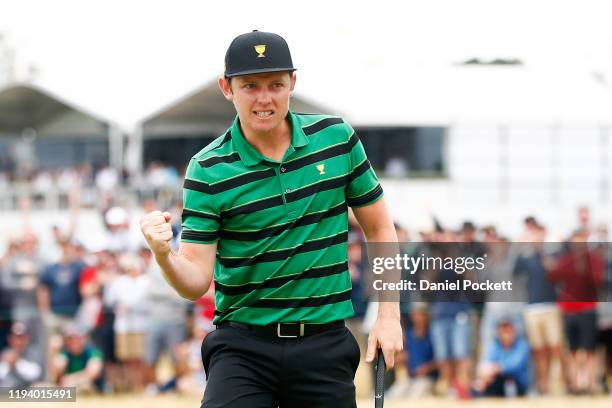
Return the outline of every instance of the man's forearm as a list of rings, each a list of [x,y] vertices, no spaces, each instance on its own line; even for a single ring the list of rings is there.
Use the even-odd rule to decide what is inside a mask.
[[[389,248],[383,248],[384,252],[389,251],[391,252],[386,256],[399,254],[399,246],[397,243],[397,236],[395,230],[392,225],[371,231],[371,233],[366,235],[367,242],[378,243],[384,243],[381,245],[389,246]],[[400,314],[399,299],[395,302],[393,295],[390,299],[386,299],[379,303],[378,314],[378,318],[385,318],[400,319]],[[389,270],[385,272],[385,282],[392,282],[399,281],[401,277],[400,270]]]
[[[378,314],[378,318],[391,318],[399,320],[401,316],[400,312],[399,301],[384,301],[379,303]]]
[[[41,312],[45,312],[49,310],[50,308],[50,299],[49,292],[47,288],[43,286],[40,286],[37,290],[37,299],[38,307]]]
[[[171,250],[167,255],[155,257],[156,261],[160,267],[166,280],[177,292],[181,296],[190,300],[197,300],[208,291],[212,280],[213,270],[203,270],[196,264],[192,262],[182,255]]]

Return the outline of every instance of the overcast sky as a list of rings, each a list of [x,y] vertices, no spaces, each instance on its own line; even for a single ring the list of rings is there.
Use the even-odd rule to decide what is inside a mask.
[[[215,77],[222,69],[225,50],[232,38],[241,33],[255,29],[277,32],[288,40],[300,76],[332,83],[353,67],[388,67],[390,72],[406,72],[446,66],[471,57],[490,58],[501,57],[522,59],[530,67],[559,70],[612,71],[612,31],[610,23],[612,8],[609,1],[488,0],[360,1],[310,0],[306,2],[292,1],[146,1],[108,0],[68,1],[0,0],[0,30],[15,47],[20,64],[34,64],[40,71],[36,82],[65,98],[127,126]],[[368,77],[365,81],[371,87],[376,82]]]

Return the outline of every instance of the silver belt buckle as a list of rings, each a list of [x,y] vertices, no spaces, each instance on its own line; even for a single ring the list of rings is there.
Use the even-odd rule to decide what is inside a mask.
[[[294,338],[303,337],[304,335],[304,323],[299,322],[299,335],[282,335],[281,332],[281,324],[283,323],[277,323],[277,337],[282,338]]]

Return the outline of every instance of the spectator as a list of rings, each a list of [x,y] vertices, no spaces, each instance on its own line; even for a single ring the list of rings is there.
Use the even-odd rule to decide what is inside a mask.
[[[527,303],[524,314],[527,336],[532,352],[535,365],[535,383],[537,392],[542,395],[548,394],[549,390],[551,366],[556,362],[561,366],[562,360],[562,328],[561,313],[556,301],[556,290],[547,278],[544,263],[544,242],[546,231],[533,217],[527,217],[525,221],[526,230],[523,236],[526,243],[522,245],[514,267],[514,276],[526,278],[527,296]]]
[[[200,298],[194,303],[193,318],[195,322],[194,324],[198,324],[203,327],[208,328],[207,331],[212,331],[214,325],[213,324],[215,307],[214,288],[214,282],[212,282],[210,287],[207,293]]]
[[[47,266],[42,275],[37,294],[39,309],[42,315],[48,345],[47,350],[47,355],[49,359],[56,354],[61,346],[61,333],[65,327],[73,322],[81,301],[81,297],[79,289],[79,283],[82,271],[85,265],[82,261],[76,259],[75,247],[65,239],[62,243],[62,258],[56,263]]]
[[[115,343],[114,324],[115,316],[113,308],[115,306],[108,303],[105,295],[108,289],[120,274],[118,263],[118,255],[107,250],[102,250],[98,247],[93,249],[96,253],[96,263],[91,269],[95,270],[95,274],[96,280],[100,286],[100,295],[102,299],[102,317],[92,334],[92,341],[102,352],[104,360],[104,376],[108,380],[104,382],[105,390],[112,390],[114,379],[120,379],[122,370],[116,358],[115,353]],[[83,271],[84,280],[87,280],[86,276],[94,272]]]
[[[474,389],[478,393],[487,396],[503,397],[522,396],[526,394],[529,384],[529,347],[526,340],[518,336],[515,328],[511,320],[502,320],[499,324],[497,330],[497,339],[490,349],[483,363],[479,366],[477,378]]]
[[[26,324],[30,337],[34,342],[28,345],[37,356],[40,362],[45,357],[45,350],[42,321],[38,310],[37,299],[37,289],[44,264],[38,255],[38,242],[35,234],[27,232],[17,244],[13,254],[7,261],[2,276],[3,286],[11,292],[11,315],[13,320]]]
[[[482,238],[483,242],[488,243],[494,243],[502,241],[502,239],[498,234],[496,229],[495,226],[491,225],[486,225],[481,228],[482,236],[484,237]]]
[[[437,368],[434,358],[432,339],[430,334],[427,307],[425,303],[411,303],[410,320],[411,326],[406,332],[405,339],[407,355],[407,367],[410,380],[409,386],[406,391],[405,395],[411,398],[419,398],[431,395],[435,381],[437,377]]]
[[[486,252],[486,248],[484,244],[480,242],[476,239],[476,226],[470,221],[465,221],[462,226],[458,236],[459,243],[458,245],[462,256],[474,257],[474,258],[483,256]]]
[[[44,271],[41,278],[41,286],[39,286],[38,295],[39,307],[43,313],[50,312],[54,320],[56,326],[62,323],[70,323],[74,317],[77,311],[81,301],[79,286],[80,277],[85,265],[82,261],[76,258],[76,249],[74,245],[65,240],[62,244],[62,257],[59,262],[49,265]]]
[[[64,331],[64,346],[60,352],[55,356],[52,366],[52,377],[56,385],[67,387],[76,387],[80,390],[84,390],[88,391],[96,389],[100,390],[100,385],[103,369],[103,360],[102,353],[88,341],[86,336],[83,330],[75,324],[67,325]]]
[[[584,205],[577,208],[577,213],[578,225],[577,230],[583,231],[587,237],[587,241],[591,241],[591,238],[593,238],[593,233],[594,233],[591,222],[591,215],[589,207]]]
[[[470,316],[471,310],[469,304],[462,302],[440,301],[432,303],[432,317],[431,330],[435,360],[439,368],[442,381],[445,386],[452,386],[457,396],[461,399],[466,399],[470,397],[468,388],[471,364],[471,327]]]
[[[144,239],[135,229],[132,229],[128,212],[122,207],[114,206],[104,213],[104,219],[106,227],[106,235],[102,239],[105,249],[114,252],[123,252],[125,251],[132,252],[136,251],[145,244]]]
[[[495,340],[496,329],[499,322],[504,319],[512,320],[515,328],[521,336],[524,332],[522,315],[524,304],[517,301],[504,301],[498,297],[505,295],[493,291],[487,294],[480,323],[480,342],[481,354],[483,357],[487,355],[489,349]],[[498,242],[490,242],[486,244],[488,250],[486,264],[486,275],[480,278],[496,282],[510,281],[514,270],[515,256],[512,252],[510,243],[499,240]],[[512,300],[520,298],[516,294]]]
[[[11,315],[10,317],[11,302],[10,293],[7,289],[3,287],[0,281],[0,350],[4,349],[8,344],[8,337],[10,329]],[[0,274],[2,274],[2,269],[0,266]]]
[[[0,353],[0,387],[23,388],[31,386],[35,382],[40,380],[43,372],[42,366],[37,359],[28,352],[28,345],[30,338],[26,325],[21,322],[14,322],[11,328],[8,340],[9,346]]]
[[[148,305],[146,301],[149,288],[149,278],[143,272],[142,260],[138,256],[131,254],[123,254],[119,260],[119,265],[124,274],[120,276],[112,282],[105,292],[106,303],[113,306],[115,317],[114,323],[115,343],[115,353],[117,358],[122,364],[122,374],[115,385],[122,387],[127,387],[131,390],[141,390],[144,386],[144,366],[143,362],[144,338],[148,323],[149,314]]]
[[[587,244],[588,232],[581,229],[572,235],[568,253],[562,255],[548,274],[550,280],[562,287],[559,295],[560,307],[563,312],[565,333],[569,345],[570,353],[567,366],[568,386],[571,393],[590,393],[595,392],[597,364],[595,353],[597,341],[597,321],[596,312],[598,293],[598,289],[603,281],[604,267],[603,261],[597,252],[589,249]]]
[[[355,319],[363,318],[367,307],[367,303],[364,295],[363,280],[364,268],[362,250],[362,235],[357,231],[351,231],[348,235],[348,267],[352,285],[352,293],[351,291],[353,309],[355,313]]]
[[[602,355],[600,363],[600,374],[602,389],[605,393],[610,393],[610,387],[607,380],[612,372],[612,302],[607,302],[600,302],[598,305],[598,326],[599,342],[602,349]]]
[[[107,205],[112,202],[113,195],[116,189],[119,184],[119,175],[115,169],[111,167],[105,167],[98,172],[95,177],[95,184],[97,188],[100,195],[100,201],[103,205]]]
[[[163,352],[169,352],[173,360],[176,364],[176,347],[185,340],[187,332],[187,302],[175,293],[166,282],[158,265],[154,262],[150,262],[150,266],[147,274],[149,279],[148,291],[143,303],[146,303],[149,314],[149,322],[145,332],[144,357],[147,372],[146,379],[149,391],[156,384],[155,369],[160,357]]]
[[[472,317],[473,309],[469,300],[463,292],[453,291],[435,291],[431,311],[431,330],[435,359],[439,369],[443,386],[452,388],[455,394],[461,399],[469,399],[471,396],[469,392],[470,374],[472,361],[471,357]],[[448,256],[464,256],[475,257],[482,256],[485,252],[484,246],[475,240],[475,226],[470,222],[465,222],[462,229],[460,246],[449,243],[432,245],[432,254],[443,257]],[[429,278],[435,282],[460,281],[469,275],[469,270],[462,274],[457,274],[453,269],[443,268],[438,271],[428,271]]]
[[[97,273],[97,264],[102,264],[102,260],[105,255],[104,250],[96,253],[98,256],[96,265],[90,265],[84,268],[79,281],[79,288],[82,300],[76,315],[76,323],[85,330],[89,334],[101,325],[103,317],[103,305],[101,295],[101,288]]]
[[[178,360],[176,365],[180,368],[177,370],[178,376],[176,383],[177,390],[180,394],[191,395],[202,395],[206,385],[206,375],[202,365],[201,354],[201,348],[204,341],[209,332],[213,330],[213,326],[202,320],[195,320],[191,338],[187,341],[177,346],[177,353]]]

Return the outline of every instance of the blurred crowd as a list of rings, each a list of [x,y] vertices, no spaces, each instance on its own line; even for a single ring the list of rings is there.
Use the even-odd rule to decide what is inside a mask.
[[[84,242],[76,241],[70,233],[53,227],[54,248],[40,250],[37,237],[31,230],[12,237],[0,262],[0,386],[20,387],[35,384],[53,384],[100,392],[120,392],[125,391],[155,393],[173,390],[201,394],[205,380],[200,358],[200,347],[205,335],[212,329],[214,302],[212,292],[195,302],[189,302],[179,297],[166,282],[139,233],[132,228],[127,210],[115,205],[102,212],[106,233]],[[174,208],[174,246],[178,245],[180,226],[180,209]],[[170,367],[171,377],[160,375],[160,358],[166,356],[166,366]],[[153,200],[144,200],[142,211],[150,211],[157,205]]]
[[[609,383],[612,372],[612,259],[605,227],[592,228],[589,208],[581,207],[578,211],[577,226],[570,236],[560,242],[550,242],[546,228],[533,215],[524,218],[524,232],[512,242],[497,231],[494,225],[478,227],[468,220],[457,230],[444,228],[436,221],[433,231],[420,231],[418,239],[412,241],[408,231],[396,224],[402,252],[415,256],[424,255],[487,257],[486,278],[510,279],[519,295],[513,295],[509,301],[498,301],[493,291],[476,297],[464,291],[410,291],[401,293],[405,347],[398,360],[405,362],[389,374],[389,397],[422,397],[430,395],[447,395],[462,399],[469,399],[481,396],[511,397],[528,395],[539,396],[552,394],[593,395],[610,393]],[[354,289],[370,288],[358,224],[353,220],[349,241],[349,264]],[[365,339],[376,314],[376,294],[366,291],[352,293],[357,315],[351,326]],[[467,272],[459,274],[449,269],[440,269],[426,275],[428,281],[439,282],[478,278]]]
[[[18,195],[27,194],[32,197],[32,204],[35,208],[46,209],[65,208],[69,206],[69,196],[76,190],[80,191],[79,203],[85,207],[93,207],[106,208],[117,200],[117,190],[128,185],[136,185],[142,197],[155,197],[165,202],[169,202],[176,198],[180,176],[178,171],[173,167],[161,161],[152,161],[147,166],[141,177],[131,174],[126,170],[121,171],[109,166],[92,166],[89,162],[73,167],[60,166],[53,168],[40,169],[30,165],[24,166],[0,166],[0,191],[6,192],[13,191]],[[19,204],[11,203],[8,207],[16,208]]]
[[[173,391],[201,395],[205,387],[205,376],[200,358],[201,341],[214,327],[214,288],[195,303],[179,297],[166,282],[138,230],[131,227],[133,219],[127,209],[112,204],[112,196],[100,214],[105,227],[105,233],[80,242],[74,237],[74,225],[67,231],[53,227],[53,248],[41,250],[36,232],[27,228],[13,235],[0,259],[0,386],[20,387],[36,384],[57,384],[97,392],[145,392],[151,394]],[[489,264],[526,286],[524,302],[470,301],[412,295],[401,300],[406,343],[398,367],[389,372],[389,396],[416,397],[431,395],[448,395],[464,399],[485,396],[545,395],[551,393],[591,394],[608,393],[612,351],[612,303],[598,301],[598,294],[575,301],[572,290],[609,289],[612,261],[608,254],[606,229],[592,227],[588,208],[579,209],[576,229],[554,253],[543,244],[548,240],[546,227],[532,216],[524,219],[524,233],[512,241],[530,243],[525,250],[512,253],[504,243],[511,243],[492,225],[478,227],[468,220],[457,229],[446,228],[435,221],[432,231],[419,231],[415,237],[397,224],[398,237],[406,252],[433,253],[441,243],[460,243],[463,254],[489,254]],[[351,216],[348,248],[355,317],[348,323],[365,350],[365,339],[376,314],[377,300],[371,288],[364,260],[363,235]],[[177,178],[161,164],[152,164],[147,175],[160,194],[167,182],[177,186]],[[120,179],[102,170],[96,174],[98,189],[111,192]],[[168,208],[173,214],[173,246],[179,246],[181,205]],[[158,201],[149,197],[141,203],[141,213],[161,208]],[[450,271],[441,270],[435,279],[446,280]]]

